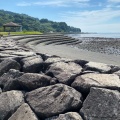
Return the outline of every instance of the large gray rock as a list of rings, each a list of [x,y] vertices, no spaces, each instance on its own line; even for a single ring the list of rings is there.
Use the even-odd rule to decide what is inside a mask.
[[[4,92],[0,94],[0,120],[7,120],[15,111],[20,105],[24,103],[24,97],[22,92],[20,91],[10,91],[8,92]]]
[[[43,61],[41,57],[39,56],[31,56],[33,57],[28,57],[21,60],[21,61],[23,65],[23,72],[37,73],[40,72],[40,71],[42,68]]]
[[[120,71],[120,66],[112,65],[111,66],[111,74],[115,72]]]
[[[16,79],[12,79],[8,81],[7,82],[4,86],[3,91],[4,92],[12,90],[25,90],[21,88],[23,87],[21,87],[18,80]]]
[[[79,114],[75,112],[67,112],[69,113],[61,114],[57,117],[57,116],[45,119],[46,120],[83,120]]]
[[[8,120],[38,120],[37,116],[35,114],[31,109],[28,104],[25,103],[21,105],[17,110]]]
[[[30,92],[26,94],[26,100],[31,107],[39,117],[46,118],[54,116],[59,114],[62,113],[72,110],[80,109],[82,103],[81,99],[82,99],[81,93],[78,92],[74,89],[66,85],[62,84],[57,84],[55,85],[50,86],[46,87],[43,87]]]
[[[84,120],[120,120],[120,93],[118,91],[114,90],[105,89],[101,88],[91,88],[90,92],[83,104],[83,106],[81,110],[80,111],[81,115],[84,116]]]
[[[118,76],[114,74],[103,74],[92,73],[88,74],[85,74],[77,77],[74,82],[73,82],[71,86],[84,93],[89,92],[90,88],[93,87],[100,87],[105,88],[118,89],[119,91],[120,87],[120,81],[119,76]]]
[[[111,68],[110,65],[109,65],[102,63],[92,62],[90,62],[85,65],[85,70],[90,70],[97,71],[101,73],[106,73],[110,72]]]
[[[52,56],[50,57],[46,60],[45,61],[43,67],[44,65],[44,71],[42,72],[46,72],[47,68],[48,70],[49,65],[50,65],[57,62],[69,62],[73,60],[71,60],[66,58],[62,58],[57,56]]]
[[[14,79],[19,77],[25,73],[18,71],[20,70],[10,69],[8,72],[3,74],[0,78],[0,85],[3,89],[5,87],[8,82]]]
[[[7,59],[3,61],[0,63],[0,76],[5,73],[9,71],[11,69],[21,70],[20,69],[21,67],[19,63],[14,60],[10,59]]]
[[[76,76],[77,75],[82,71],[82,67],[77,64],[73,62],[66,63],[64,62],[59,62],[55,63],[51,65],[50,66],[50,67],[46,74],[51,75],[51,74],[55,77],[57,78],[60,83],[63,83],[68,85],[71,84]]]
[[[57,83],[55,82],[57,81],[48,76],[43,74],[31,73],[25,73],[25,74],[18,78],[10,80],[6,83],[4,87],[4,91],[13,90],[20,90],[29,91],[42,87],[47,86],[53,84]]]
[[[51,84],[51,82],[53,82],[51,77],[48,76],[43,74],[29,73],[27,73],[23,75],[17,79],[18,81],[18,82],[23,90],[28,90],[26,91],[34,90],[34,89],[47,86]]]
[[[20,90],[29,91],[42,87],[55,84],[57,83],[57,80],[48,76],[43,74],[31,73],[25,73],[25,74],[18,78],[9,80],[4,86],[4,87],[3,91],[16,90]]]

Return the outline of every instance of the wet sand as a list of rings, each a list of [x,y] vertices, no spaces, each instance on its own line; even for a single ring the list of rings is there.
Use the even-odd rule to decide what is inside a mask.
[[[39,52],[42,53],[53,55],[57,55],[59,56],[68,58],[73,59],[80,59],[90,61],[105,63],[107,64],[118,65],[120,66],[120,55],[110,55],[102,53],[94,52],[89,51],[80,49],[74,46],[74,47],[66,45],[46,45],[43,43],[44,44],[40,44],[36,46],[34,46],[30,45],[30,47],[34,49],[34,50]]]

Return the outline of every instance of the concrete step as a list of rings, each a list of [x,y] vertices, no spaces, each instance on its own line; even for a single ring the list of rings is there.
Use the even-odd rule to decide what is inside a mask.
[[[64,41],[56,44],[54,45],[59,45],[71,43],[77,42],[79,40],[73,40],[69,41]]]

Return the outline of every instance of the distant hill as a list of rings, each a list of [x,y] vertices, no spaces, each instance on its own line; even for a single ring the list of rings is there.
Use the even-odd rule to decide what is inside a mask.
[[[79,28],[77,28],[69,26],[64,22],[54,22],[47,19],[40,19],[29,16],[25,14],[20,14],[8,11],[0,10],[0,31],[3,31],[2,25],[9,22],[14,22],[22,25],[23,26],[23,30],[26,31],[33,31],[48,32],[52,31],[55,32],[81,32],[81,29]]]

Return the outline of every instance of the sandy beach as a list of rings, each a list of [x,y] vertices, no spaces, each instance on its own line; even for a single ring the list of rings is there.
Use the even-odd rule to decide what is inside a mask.
[[[107,64],[120,65],[120,55],[110,55],[102,53],[94,52],[89,51],[80,49],[76,47],[72,47],[67,45],[51,45],[53,44],[49,45],[40,44],[36,46],[31,46],[33,45],[29,46],[34,49],[34,50],[39,52],[42,53],[53,55],[57,55],[63,57],[73,59],[79,59],[91,61],[105,63]]]

